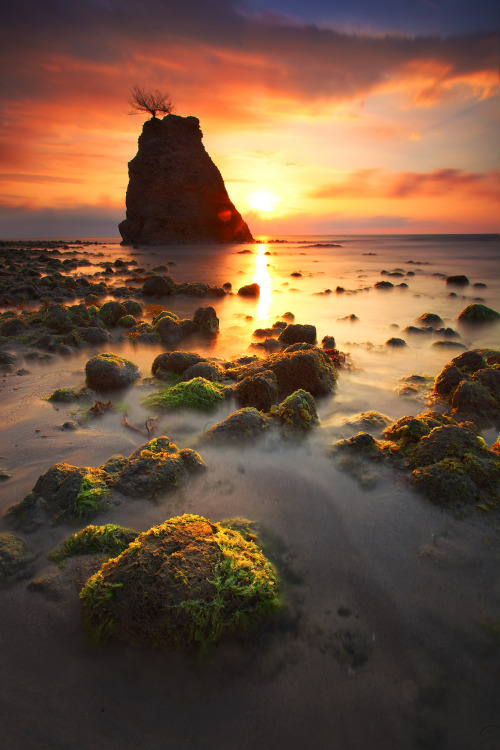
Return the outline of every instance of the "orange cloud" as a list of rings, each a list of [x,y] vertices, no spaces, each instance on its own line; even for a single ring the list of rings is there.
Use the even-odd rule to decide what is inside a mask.
[[[394,198],[407,198],[441,196],[456,193],[468,194],[496,200],[500,200],[500,170],[490,170],[480,173],[468,173],[457,169],[448,168],[425,172],[409,172],[393,173],[380,169],[356,170],[342,181],[325,185],[310,191],[309,196],[317,199],[334,198],[346,198],[371,199],[375,197]]]

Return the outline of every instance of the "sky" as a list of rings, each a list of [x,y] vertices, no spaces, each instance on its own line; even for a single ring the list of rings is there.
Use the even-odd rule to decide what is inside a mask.
[[[129,95],[133,85],[169,92],[177,115],[199,117],[205,148],[222,173],[230,197],[256,236],[296,234],[393,233],[496,233],[500,231],[499,13],[497,0],[155,0],[18,0],[3,10],[0,35],[0,238],[118,236],[117,224],[124,218],[129,162],[135,155],[145,115],[130,115]]]

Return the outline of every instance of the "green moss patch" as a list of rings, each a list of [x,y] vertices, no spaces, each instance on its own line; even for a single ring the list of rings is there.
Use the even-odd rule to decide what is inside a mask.
[[[157,392],[146,397],[143,402],[145,406],[166,410],[185,408],[197,410],[208,411],[212,409],[224,400],[224,388],[217,384],[209,381],[201,377],[197,377],[187,381],[181,382],[176,385],[158,390]]]
[[[73,511],[78,519],[83,519],[101,510],[106,503],[110,490],[106,482],[107,476],[106,472],[99,469],[89,468],[82,478],[80,489],[74,501],[74,506]]]
[[[100,525],[102,526],[90,525],[69,537],[57,548],[48,555],[49,559],[55,562],[59,562],[69,557],[84,554],[104,553],[110,558],[119,555],[137,537],[139,532],[113,524]]]
[[[127,642],[178,648],[209,644],[218,640],[224,635],[254,627],[260,620],[278,607],[278,579],[275,569],[255,543],[235,530],[194,515],[184,515],[169,520],[140,535],[117,557],[108,561],[87,582],[80,595],[83,626],[96,641],[104,641],[112,636]]]

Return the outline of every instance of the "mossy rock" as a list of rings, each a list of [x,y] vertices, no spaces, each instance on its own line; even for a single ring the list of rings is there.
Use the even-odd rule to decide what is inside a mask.
[[[49,520],[53,523],[86,519],[95,515],[106,507],[110,490],[108,476],[104,471],[91,467],[78,467],[63,463],[53,465],[39,477],[32,490],[23,500],[9,508],[6,515],[7,519],[12,525],[28,532],[34,531]]]
[[[303,325],[299,324],[288,324],[281,332],[278,338],[279,341],[285,345],[289,345],[297,343],[304,343],[315,344],[317,336],[316,326],[307,324]]]
[[[69,557],[79,555],[100,553],[105,555],[109,558],[120,554],[138,536],[139,532],[113,524],[106,524],[101,526],[89,525],[72,535],[48,555],[49,559],[55,562],[60,562]]]
[[[122,302],[122,303],[126,310],[127,314],[135,317],[136,318],[142,315],[143,311],[142,305],[138,302],[134,300],[126,300]]]
[[[272,355],[266,362],[266,369],[273,371],[277,378],[279,393],[282,398],[287,396],[300,389],[306,390],[314,396],[324,395],[332,391],[335,386],[337,375],[336,369],[330,358],[319,348],[312,346],[306,350],[290,351]]]
[[[417,318],[417,322],[421,323],[421,324],[426,326],[430,326],[434,328],[444,326],[444,322],[440,316],[434,313],[430,313],[426,312],[421,315]]]
[[[153,499],[177,488],[188,478],[189,474],[195,474],[205,470],[206,466],[198,453],[191,449],[180,449],[165,436],[161,436],[153,439],[137,448],[130,456],[122,468],[117,467],[117,471],[114,478],[114,485],[117,490],[128,496]]]
[[[203,361],[192,365],[184,372],[183,376],[186,381],[191,379],[200,377],[211,382],[222,382],[225,378],[225,370],[221,365],[215,362]]]
[[[164,379],[172,373],[181,375],[191,366],[199,362],[206,361],[199,354],[192,352],[173,351],[163,353],[157,356],[153,362],[152,367],[152,374],[159,379]]]
[[[127,311],[124,305],[116,301],[108,301],[102,305],[98,312],[98,316],[104,323],[107,327],[115,327],[119,319],[127,315]]]
[[[210,411],[225,399],[223,387],[202,377],[196,377],[188,381],[181,382],[176,385],[162,389],[153,394],[151,394],[144,399],[144,404],[149,407],[160,409],[165,411],[184,408],[193,410]]]
[[[265,371],[252,375],[247,376],[235,385],[233,389],[233,395],[239,405],[243,407],[252,406],[261,411],[268,412],[275,403],[279,401],[278,382],[275,373],[270,370]]]
[[[345,420],[343,424],[358,431],[362,431],[377,436],[393,424],[393,420],[385,415],[375,411],[370,411],[366,412],[362,412],[355,416]]]
[[[97,391],[106,391],[117,390],[128,386],[138,379],[140,375],[138,367],[133,362],[112,353],[102,353],[88,360],[85,367],[87,385],[91,388]]]
[[[128,314],[124,316],[120,318],[119,318],[116,324],[118,326],[127,328],[131,328],[136,325],[137,322],[134,316],[130,314]]]
[[[0,589],[17,580],[28,577],[33,574],[34,566],[34,555],[28,544],[22,539],[12,534],[6,533],[0,533]]]
[[[466,420],[475,422],[481,427],[486,427],[492,425],[500,426],[500,351],[489,350],[472,350],[464,352],[451,360],[443,369],[435,380],[433,394],[436,399],[444,399],[452,408],[451,413],[454,418],[461,421]]]
[[[93,394],[91,390],[85,387],[78,389],[69,389],[64,387],[55,390],[47,399],[48,401],[56,403],[72,403],[92,396]]]
[[[319,417],[317,412],[315,400],[311,394],[301,389],[296,391],[285,399],[279,405],[271,407],[271,416],[278,420],[287,431],[300,432],[305,432],[319,424]]]
[[[176,322],[180,320],[177,315],[165,309],[153,317],[152,322],[153,328],[164,318],[168,318]]]
[[[211,427],[204,433],[203,438],[206,440],[229,443],[235,441],[237,442],[253,440],[259,437],[271,427],[272,421],[269,417],[253,407],[245,407],[234,412],[227,417]]]
[[[142,287],[142,293],[146,296],[163,296],[170,295],[174,289],[174,282],[171,276],[165,276],[151,275],[146,278]]]
[[[279,607],[277,574],[274,568],[254,542],[246,539],[237,531],[194,515],[184,515],[172,519],[141,534],[116,558],[108,561],[86,583],[80,594],[82,624],[92,638],[101,642],[111,637],[130,643],[138,643],[153,647],[188,648],[218,641],[222,637],[254,626]]]
[[[471,323],[473,324],[494,322],[500,320],[500,313],[480,303],[474,303],[467,306],[458,316],[458,320],[464,323]]]

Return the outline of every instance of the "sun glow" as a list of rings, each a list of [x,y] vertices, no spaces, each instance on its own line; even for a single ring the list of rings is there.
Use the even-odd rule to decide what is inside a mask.
[[[268,262],[269,256],[264,255],[268,247],[264,244],[257,245],[257,253],[255,256],[255,271],[253,281],[259,284],[260,288],[259,302],[257,308],[257,315],[261,320],[266,318],[269,313],[269,309],[272,295],[271,286],[271,279],[268,267]]]
[[[261,191],[250,194],[248,198],[248,205],[252,208],[262,212],[271,212],[275,210],[276,205],[280,200],[279,196],[273,193]]]

